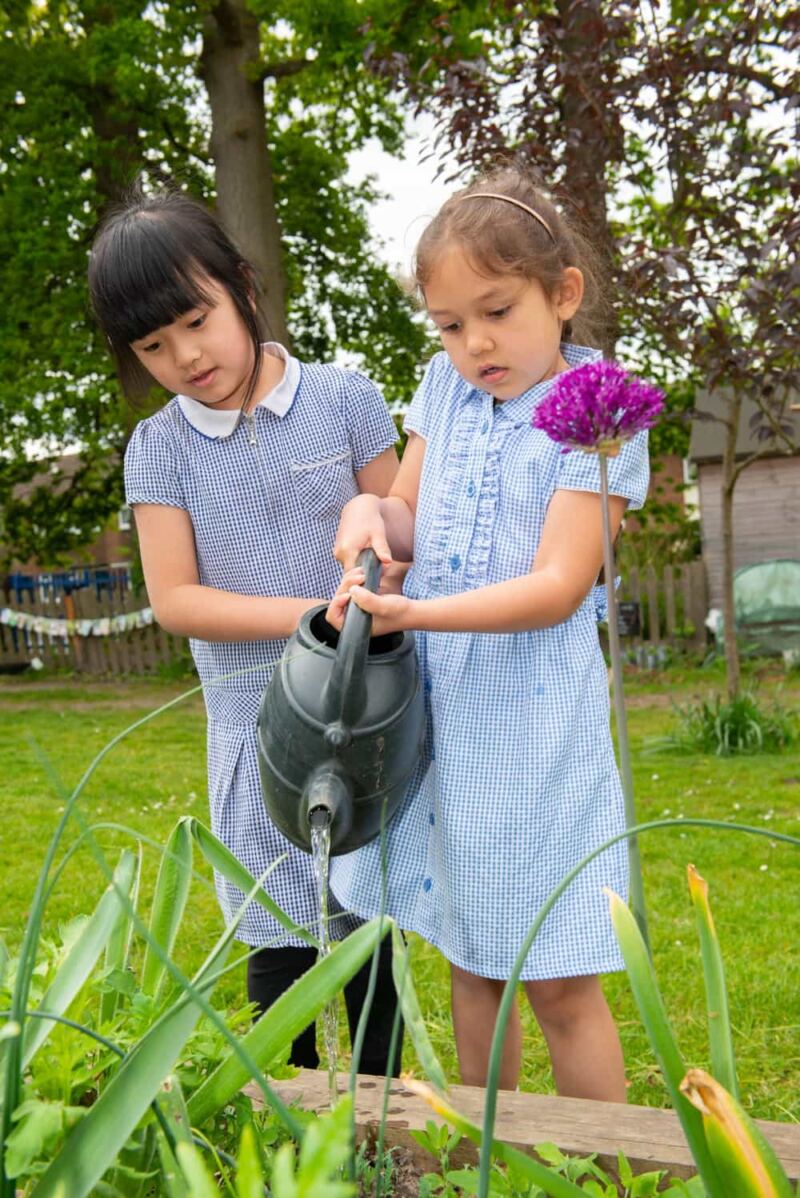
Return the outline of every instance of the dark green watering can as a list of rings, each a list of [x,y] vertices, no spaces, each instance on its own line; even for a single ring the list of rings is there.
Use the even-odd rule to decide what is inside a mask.
[[[290,841],[305,851],[311,851],[311,827],[330,825],[332,854],[347,853],[374,839],[397,808],[421,751],[425,719],[413,634],[399,633],[370,638],[372,616],[350,603],[340,636],[326,621],[324,605],[306,612],[288,643],[261,701],[257,730],[258,756],[263,796],[270,818]],[[364,550],[357,563],[366,571],[365,586],[376,591],[380,577],[380,563],[372,550]]]

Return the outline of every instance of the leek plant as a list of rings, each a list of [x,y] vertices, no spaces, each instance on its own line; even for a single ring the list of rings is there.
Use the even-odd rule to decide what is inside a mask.
[[[743,1171],[741,1191],[724,1188],[719,1176],[731,1174],[742,1154],[741,1144],[757,1143],[761,1134],[730,1095],[735,1114],[729,1118],[724,1135],[729,1145],[729,1156],[720,1164],[719,1134],[707,1139],[701,1114],[680,1088],[688,1073],[680,1056],[658,988],[649,951],[635,916],[617,895],[610,896],[612,919],[642,1020],[698,1168],[702,1189],[693,1189],[693,1198],[749,1198],[759,1192],[746,1188],[750,1181]],[[701,827],[727,833],[744,833],[800,846],[800,837],[743,824],[694,817],[651,821],[625,830],[597,847],[570,870],[540,908],[520,948],[498,1010],[488,1068],[483,1128],[467,1128],[466,1121],[441,1094],[430,1100],[442,1115],[480,1145],[480,1167],[477,1191],[478,1198],[489,1198],[492,1155],[498,1155],[494,1133],[500,1066],[507,1025],[515,999],[522,968],[536,936],[555,903],[589,863],[619,840],[665,828]],[[698,921],[706,987],[713,1066],[736,1088],[722,960],[702,878],[690,871],[690,890]],[[764,1190],[764,1198],[794,1198],[778,1161],[769,1164],[776,1188]],[[551,1189],[540,1179],[539,1187],[554,1198],[568,1191]],[[735,1143],[731,1129],[736,1126],[740,1139]]]
[[[181,1160],[191,1172],[194,1156],[178,1131],[211,1120],[236,1097],[244,1081],[254,1080],[289,1133],[301,1142],[304,1132],[298,1117],[286,1108],[268,1082],[262,1070],[285,1053],[295,1038],[379,948],[391,922],[381,918],[363,925],[328,957],[318,961],[248,1034],[236,1036],[208,999],[221,975],[236,929],[236,920],[224,930],[194,979],[186,978],[171,956],[184,916],[191,878],[194,845],[210,863],[245,892],[245,903],[260,902],[288,929],[314,944],[314,936],[297,926],[262,889],[265,878],[254,879],[197,819],[179,820],[163,853],[148,925],[137,912],[139,855],[126,850],[113,870],[77,804],[95,768],[123,737],[197,691],[197,687],[139,720],[106,745],[70,794],[45,855],[13,977],[0,1038],[0,1126],[3,1148],[0,1188],[1,1198],[14,1198],[26,1162],[33,1167],[35,1198],[83,1198],[100,1185],[106,1193],[143,1194],[159,1157],[176,1166],[173,1192],[193,1192]],[[30,1009],[45,905],[75,845],[56,864],[60,843],[69,820],[74,818],[110,886],[65,952],[38,1006]],[[129,975],[129,950],[134,934],[145,944],[139,998],[152,1016],[134,1045],[125,1052],[90,1026],[67,1017],[89,988],[101,958],[107,978]],[[92,1088],[84,1087],[89,1106],[22,1101],[29,1076],[35,1077],[44,1050],[52,1044],[54,1026],[66,1024],[110,1049]],[[174,1087],[171,1105],[161,1089],[203,1014],[227,1045],[220,1062],[189,1099],[184,1119],[176,1119]],[[124,995],[118,988],[109,999],[107,984],[100,1003],[99,1017],[114,1027]],[[61,1146],[45,1166],[39,1159],[47,1143]],[[4,985],[9,958],[0,950],[0,986]]]

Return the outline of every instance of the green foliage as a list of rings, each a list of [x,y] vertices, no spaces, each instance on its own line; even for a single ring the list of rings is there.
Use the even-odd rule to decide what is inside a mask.
[[[274,1198],[351,1198],[356,1192],[355,1184],[342,1179],[342,1173],[351,1153],[352,1099],[346,1094],[332,1112],[311,1122],[305,1132],[297,1160],[293,1145],[287,1143],[279,1149],[273,1161],[271,1181],[271,1188]]]
[[[783,707],[776,697],[770,702],[761,701],[755,692],[749,691],[732,700],[726,700],[719,694],[674,706],[675,727],[670,736],[656,743],[686,752],[695,751],[709,752],[721,756],[767,752],[780,752],[796,743],[800,734],[797,711]]]
[[[218,187],[209,151],[211,119],[200,58],[205,22],[217,19],[204,3],[173,5],[129,0],[109,5],[71,0],[64,4],[6,6],[0,20],[0,102],[4,114],[0,142],[0,338],[4,367],[0,387],[0,544],[5,555],[54,565],[67,551],[95,539],[122,502],[122,455],[134,422],[147,411],[132,412],[123,400],[104,344],[88,315],[85,279],[89,244],[99,218],[143,168],[154,182],[174,181],[212,204]],[[347,154],[375,138],[388,152],[399,152],[403,138],[402,114],[386,83],[364,69],[365,23],[374,18],[382,28],[385,0],[343,5],[337,0],[306,4],[263,5],[255,1],[249,6],[259,19],[266,105],[264,136],[270,147],[276,206],[288,279],[287,316],[298,353],[325,361],[339,355],[372,373],[392,400],[411,396],[426,335],[376,251],[368,223],[368,208],[377,195],[373,181],[350,181]],[[59,457],[78,448],[82,457],[78,476],[58,469]],[[422,5],[429,18],[436,5]]]
[[[633,915],[618,896],[609,893],[611,917],[637,1005],[708,1198],[725,1198],[734,1193],[744,1198],[768,1195],[772,1198],[793,1198],[790,1183],[770,1144],[736,1100],[737,1082],[722,958],[708,900],[707,886],[692,865],[688,871],[690,891],[697,917],[714,1076],[699,1069],[686,1070],[659,990],[652,961]]]
[[[24,1194],[29,1192],[53,1158],[80,1145],[80,1139],[72,1138],[102,1104],[103,1096],[125,1072],[115,1051],[90,1039],[92,1031],[102,1033],[133,1061],[136,1048],[181,995],[171,980],[158,1003],[141,989],[143,950],[149,934],[148,924],[129,913],[134,939],[129,956],[117,952],[98,960],[92,975],[73,1000],[68,1012],[85,1030],[55,1026],[33,1056],[9,1144],[27,1163],[18,1183]],[[272,1111],[252,1112],[248,1098],[234,1094],[205,1126],[208,1142],[201,1158],[187,1151],[188,1141],[176,1135],[180,1156],[192,1162],[185,1167],[193,1179],[191,1187],[185,1174],[173,1176],[168,1189],[161,1139],[150,1108],[127,1138],[106,1178],[117,1193],[180,1198],[202,1191],[203,1174],[222,1179],[223,1190],[242,1198],[249,1198],[260,1176],[274,1191],[273,1162],[289,1138],[284,1120]],[[168,1098],[163,1083],[153,1087],[154,1098],[177,1127],[188,1127],[181,1093],[191,1097],[231,1051],[250,1015],[247,1010],[232,1010],[226,1014],[218,1009],[225,1031],[207,1016],[201,1016],[180,1053]],[[105,778],[95,778],[96,791],[86,799],[108,803],[117,787],[126,805],[157,794],[165,772],[179,778],[188,767],[181,756],[182,732],[171,711],[163,717],[170,735],[161,734],[152,744],[161,756],[149,759],[147,732],[140,733],[134,750],[126,757],[124,743],[118,750],[118,761]],[[790,782],[785,765],[739,763],[733,773],[728,762],[713,757],[692,762],[692,786],[702,786],[707,808],[723,794],[726,805],[736,796],[742,798],[761,783],[764,792],[750,802],[771,801],[780,782]],[[334,1186],[343,1185],[341,1177],[325,1174],[325,1161],[334,1158],[349,1134],[347,1128],[315,1134],[305,1146],[314,1118],[295,1115],[298,1129],[295,1148],[283,1152],[283,1159],[291,1160],[285,1171],[290,1194],[322,1194],[329,1182]],[[693,1037],[698,1023],[684,1012],[697,998],[699,978],[687,973],[680,950],[673,947],[673,934],[681,932],[680,920],[671,923],[671,897],[659,889],[659,922],[667,926],[657,950],[664,958],[670,1008],[677,1008],[681,1040]],[[84,745],[101,732],[103,704],[89,691],[56,691],[54,720],[48,741],[64,756],[75,750],[76,730],[85,727]],[[59,993],[53,984],[74,953],[92,917],[87,916],[62,926],[59,935],[40,941],[29,1006],[40,1005],[46,993]],[[572,1161],[551,1146],[541,1145],[538,1152],[562,1187],[552,1193],[574,1193],[570,1186],[595,1198],[616,1198],[620,1189],[611,1189],[612,1179],[593,1160]],[[744,910],[735,909],[744,937],[754,919],[760,921],[764,874],[756,873],[757,887],[727,884],[732,861],[736,865],[738,838],[728,837],[729,850],[715,858],[730,894],[729,904],[744,903]],[[44,820],[35,825],[36,840],[42,841],[43,830],[52,820],[52,801],[48,795],[41,818],[36,814],[36,784],[26,772],[28,766],[15,741],[12,750],[17,761],[18,784],[25,800],[20,822],[12,803],[9,807],[9,832],[15,843],[24,843],[16,833],[36,819]],[[522,1198],[551,1192],[551,1182],[536,1182],[511,1153],[506,1160],[492,1163],[490,1193]],[[791,1017],[777,1006],[771,1011],[764,1010],[764,992],[757,998],[749,990],[734,1015],[747,1057],[750,1042],[772,1025],[791,1022]],[[696,1184],[663,1179],[658,1190],[652,1174],[635,1177],[626,1162],[618,1163],[619,1176],[630,1195],[668,1194],[672,1198],[701,1198]],[[440,1009],[443,980],[424,973],[425,959],[414,949],[415,993],[419,992],[432,1039],[436,1033],[435,1019],[428,1012]],[[476,1172],[470,1168],[454,1168],[449,1158],[447,1168],[429,1176],[429,1194],[476,1193]],[[790,1111],[792,1102],[786,1077],[788,1053],[781,1054],[776,1038],[770,1050],[780,1058],[770,1070],[769,1054],[756,1053],[758,1074],[781,1079],[781,1088],[771,1096],[778,1105],[771,1113]],[[94,869],[86,869],[84,857],[78,874],[62,872],[58,889],[69,897],[68,879],[72,879],[72,895],[78,885],[82,896],[91,893],[93,901],[102,898],[102,886],[106,879],[98,857]],[[641,777],[654,778],[643,790],[646,799],[661,787],[670,802],[682,801],[681,775],[686,772],[685,762],[668,777],[669,763],[665,757],[656,768],[666,776],[660,784],[650,763]],[[774,969],[768,957],[758,956],[775,927],[758,928],[758,935],[747,941],[748,965],[743,985],[754,986],[756,978]],[[650,1093],[650,1101],[662,1099],[641,1047],[632,1043],[628,1056],[633,1078],[645,1087],[635,1095]],[[185,939],[197,929],[195,886],[174,944],[176,952],[183,953]],[[158,831],[159,845],[166,841],[175,818],[154,805],[147,813],[148,828]],[[793,1001],[790,963],[782,958],[780,943],[775,941],[781,964],[780,976],[770,976],[770,995],[789,983]],[[429,1126],[428,1134],[437,1156],[446,1148],[454,1133]],[[185,727],[192,731],[194,751],[201,744],[197,710],[186,712]],[[31,723],[39,729],[47,695],[38,695],[35,712],[28,712]],[[14,958],[4,968],[6,987],[14,987],[18,970]],[[658,860],[654,858],[649,876],[654,889],[664,885]],[[210,850],[211,841],[192,835],[197,860]],[[219,923],[217,913],[207,919],[200,943],[208,940]],[[124,943],[126,929],[109,919],[110,937]],[[117,998],[111,1015],[101,1016],[103,999],[111,991]],[[622,1008],[620,1012],[624,1036],[634,1036],[633,1021]],[[720,1011],[719,991],[709,987],[708,1012]],[[170,743],[171,761],[169,770],[154,767],[154,760],[163,762],[164,743]],[[745,1022],[754,1002],[763,1015],[754,1027]],[[738,865],[746,869],[752,865],[752,850],[746,845]],[[791,938],[792,912],[787,911],[781,934]],[[155,870],[146,871],[149,895],[156,883]],[[20,925],[13,908],[6,913],[17,932]],[[18,886],[13,897],[18,904],[28,902]],[[693,855],[697,848],[688,841],[680,851]],[[7,991],[0,994],[0,1008],[8,1009]],[[139,774],[148,776],[145,788],[140,790]],[[707,934],[713,935],[707,916],[703,914]],[[98,1182],[97,1193],[113,1192]],[[792,891],[787,862],[786,891]],[[716,847],[706,838],[707,851],[714,853]],[[236,882],[250,888],[246,880],[237,875]],[[674,859],[674,845],[663,854]],[[173,846],[182,840],[176,832],[172,838]],[[714,954],[704,952],[704,960],[713,961]],[[225,977],[217,985],[218,993],[225,987]],[[448,1024],[443,1036],[449,1040],[451,1032]],[[693,675],[681,685],[694,685]],[[121,712],[112,715],[119,725]],[[78,763],[84,750],[78,746]],[[767,924],[778,923],[765,915]],[[638,708],[632,715],[643,718]],[[138,861],[132,875],[138,876]],[[0,948],[0,966],[5,958]],[[539,1050],[531,1042],[531,1053]],[[723,1059],[712,1051],[712,1059]],[[304,1172],[304,1150],[308,1169]],[[214,859],[224,864],[223,855]],[[697,1059],[698,1047],[691,1048]],[[613,1005],[623,1002],[619,995]],[[244,1132],[252,1122],[252,1132]]]

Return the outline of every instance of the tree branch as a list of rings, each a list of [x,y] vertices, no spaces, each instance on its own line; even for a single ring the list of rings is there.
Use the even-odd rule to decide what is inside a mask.
[[[700,72],[712,71],[744,81],[756,83],[777,98],[784,99],[793,98],[796,94],[796,88],[790,85],[781,85],[773,77],[743,63],[733,62],[720,56],[715,56],[696,59],[696,65]]]
[[[796,450],[793,448],[789,448],[777,451],[775,446],[771,444],[765,446],[749,455],[736,464],[732,472],[729,484],[729,491],[733,490],[739,477],[743,471],[755,462],[769,456],[789,456]]]
[[[311,63],[314,59],[299,58],[273,63],[264,63],[255,74],[255,80],[261,82],[269,78],[284,78],[298,73]]]

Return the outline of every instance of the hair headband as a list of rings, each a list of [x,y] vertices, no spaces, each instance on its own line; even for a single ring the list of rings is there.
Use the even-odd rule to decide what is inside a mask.
[[[514,205],[530,214],[545,230],[555,244],[556,239],[550,227],[543,217],[531,207],[516,198],[499,193],[470,193],[460,197],[461,201],[479,198],[491,198],[501,200]]]

